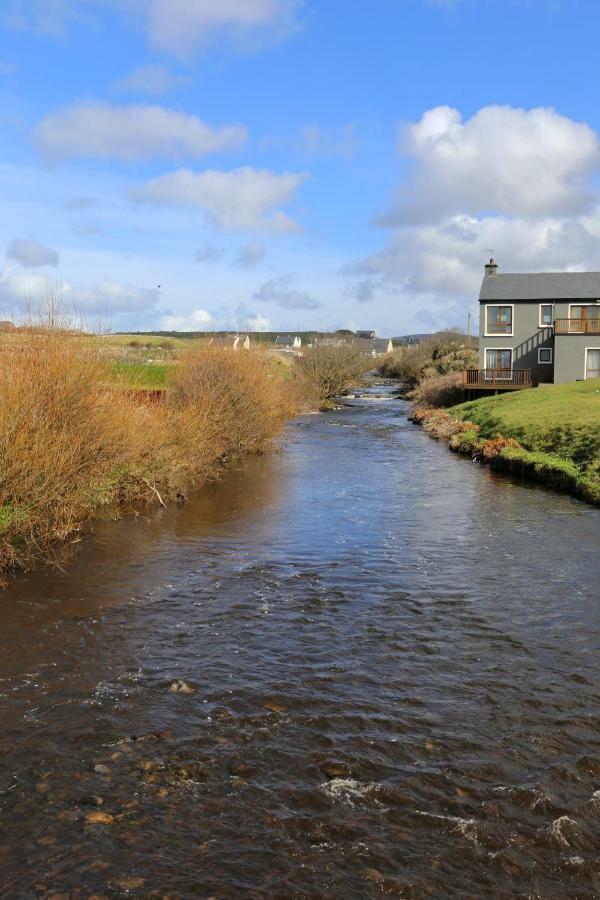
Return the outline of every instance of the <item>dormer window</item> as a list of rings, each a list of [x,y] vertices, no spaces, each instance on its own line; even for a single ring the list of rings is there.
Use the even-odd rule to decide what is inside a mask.
[[[510,336],[513,332],[513,305],[487,305],[486,312],[485,330],[487,335],[497,335]]]

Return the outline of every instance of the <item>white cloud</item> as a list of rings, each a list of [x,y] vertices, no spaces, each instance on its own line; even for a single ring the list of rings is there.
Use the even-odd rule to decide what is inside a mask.
[[[188,85],[191,80],[189,76],[175,74],[163,65],[151,65],[138,66],[126,77],[113,83],[112,89],[119,92],[137,94],[145,94],[153,96],[161,96],[180,87]]]
[[[421,120],[405,129],[403,147],[416,163],[398,192],[392,212],[383,221],[392,231],[384,248],[341,269],[348,278],[346,295],[361,303],[391,303],[399,311],[411,313],[415,330],[425,330],[461,321],[461,312],[477,297],[485,263],[492,247],[502,271],[557,271],[573,269],[600,269],[600,207],[592,178],[600,166],[597,135],[586,125],[574,122],[549,109],[525,110],[488,106],[464,123],[458,111],[443,106],[426,113]]]
[[[240,247],[234,260],[233,267],[241,269],[250,269],[255,267],[265,259],[267,255],[267,249],[263,241],[256,240],[247,243]]]
[[[42,35],[60,37],[72,22],[97,23],[101,12],[111,8],[120,13],[136,27],[142,26],[154,48],[182,58],[218,42],[245,48],[252,48],[287,37],[297,26],[297,13],[303,0],[185,0],[1,0],[0,25],[16,31],[32,30]]]
[[[247,136],[246,129],[239,125],[211,127],[195,116],[186,114],[156,105],[137,105],[115,106],[98,103],[81,103],[45,117],[35,129],[34,138],[40,153],[47,159],[53,161],[75,157],[114,158],[130,161],[156,157],[171,158],[193,157],[235,149],[243,145]]]
[[[186,315],[166,315],[161,318],[161,329],[167,331],[200,331],[207,330],[213,322],[211,314],[207,311],[203,309],[197,309]]]
[[[58,252],[44,245],[33,240],[23,239],[14,239],[7,248],[6,257],[16,261],[28,268],[49,266],[56,267],[59,263],[60,257]]]
[[[222,257],[224,252],[223,249],[210,244],[207,244],[195,254],[195,261],[199,263],[217,263]]]
[[[197,0],[151,0],[148,7],[148,24],[150,40],[156,48],[182,58],[216,41],[226,39],[231,42],[246,45],[253,42],[280,38],[288,34],[294,26],[296,10],[300,4],[294,0]]]
[[[306,292],[300,291],[292,287],[292,276],[277,276],[263,283],[255,292],[253,296],[254,300],[262,302],[274,303],[283,308],[291,310],[308,309],[317,309],[323,306],[321,302]]]
[[[600,151],[597,136],[590,127],[567,118],[548,108],[527,110],[497,106],[481,108],[470,120],[463,121],[459,112],[449,107],[440,107],[427,111],[420,121],[404,128],[401,148],[416,161],[413,179],[398,192],[393,208],[381,221],[388,226],[437,221],[456,213],[483,214],[492,212],[525,215],[571,214],[583,211],[591,204],[590,175],[600,167]]]
[[[80,286],[65,282],[55,285],[44,276],[18,273],[7,268],[0,272],[0,309],[17,315],[26,311],[29,306],[34,310],[39,307],[43,308],[44,299],[50,289],[55,289],[61,298],[61,305],[66,314],[77,314],[109,317],[113,315],[130,314],[137,315],[155,310],[160,298],[159,290],[143,288],[132,284],[125,284],[110,280],[105,280],[92,287]]]
[[[199,173],[184,169],[152,179],[129,193],[135,201],[163,205],[196,207],[204,211],[213,223],[222,229],[282,232],[297,230],[297,225],[277,207],[290,201],[307,176],[303,174],[277,173],[245,167],[226,172],[210,170]]]

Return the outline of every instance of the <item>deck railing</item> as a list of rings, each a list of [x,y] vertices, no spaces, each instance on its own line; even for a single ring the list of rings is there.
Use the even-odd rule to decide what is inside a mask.
[[[475,369],[468,369],[463,372],[463,385],[470,387],[501,388],[527,388],[533,386],[530,369],[494,369],[488,368],[483,370]]]
[[[554,330],[555,334],[583,334],[600,335],[600,318],[596,319],[590,318],[586,319],[572,318],[563,318],[554,320]]]

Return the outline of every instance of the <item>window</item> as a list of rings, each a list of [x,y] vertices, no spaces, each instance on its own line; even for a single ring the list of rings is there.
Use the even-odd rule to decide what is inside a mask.
[[[512,350],[508,349],[486,349],[486,369],[499,370],[510,370],[512,365]]]
[[[553,352],[552,348],[548,348],[540,347],[538,350],[538,364],[552,364],[553,358]]]
[[[553,323],[553,304],[540,304],[539,311],[539,327],[552,327]]]
[[[490,305],[486,307],[486,335],[512,335],[513,329],[513,305]]]
[[[600,378],[600,348],[586,349],[586,355],[585,378],[588,379],[593,379]]]

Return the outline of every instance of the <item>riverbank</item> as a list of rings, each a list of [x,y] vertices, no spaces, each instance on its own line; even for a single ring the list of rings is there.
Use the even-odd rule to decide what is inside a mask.
[[[284,378],[277,360],[259,350],[239,352],[204,346],[194,348],[167,366],[114,364],[89,336],[37,326],[2,347],[0,426],[0,583],[5,583],[9,571],[30,568],[39,560],[59,561],[70,546],[79,542],[90,522],[100,515],[120,516],[148,505],[162,505],[184,499],[188,490],[216,476],[227,458],[264,450],[286,420],[297,413],[307,394],[301,378],[289,373]],[[160,393],[162,402],[144,402],[145,393]]]
[[[469,456],[498,470],[545,484],[555,489],[569,493],[596,505],[600,505],[600,381],[587,381],[489,397],[451,407],[447,410],[418,406],[413,409],[412,420],[422,425],[436,439],[446,440],[451,450]]]

